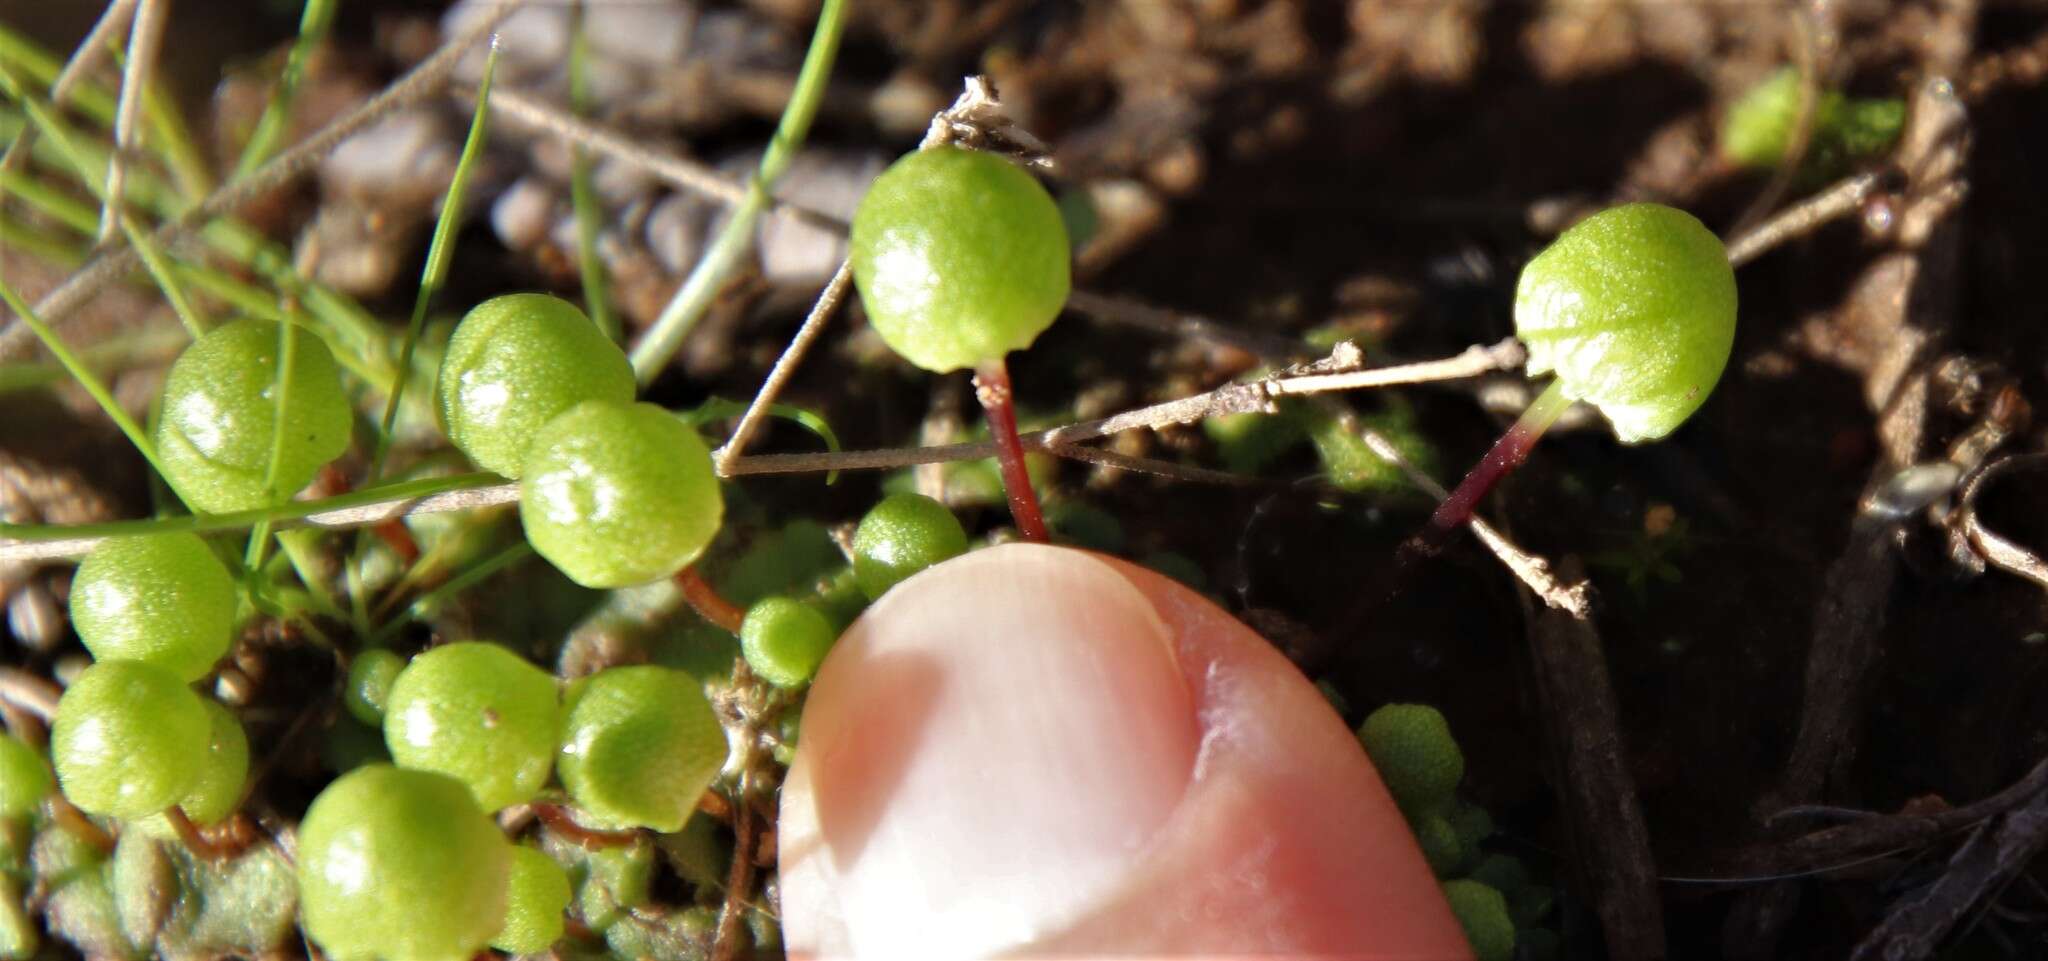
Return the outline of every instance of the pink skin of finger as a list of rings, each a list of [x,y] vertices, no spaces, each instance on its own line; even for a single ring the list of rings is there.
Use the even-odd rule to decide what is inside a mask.
[[[1129,958],[1457,961],[1473,956],[1405,822],[1355,738],[1317,690],[1265,640],[1186,586],[1135,565],[1069,548],[1019,543],[978,551],[932,567],[883,595],[839,640],[814,681],[780,807],[780,908],[790,957],[798,959]]]

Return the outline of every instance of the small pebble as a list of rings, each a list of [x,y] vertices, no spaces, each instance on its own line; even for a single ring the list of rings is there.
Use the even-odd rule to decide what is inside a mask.
[[[566,61],[569,49],[571,10],[568,4],[540,3],[526,5],[506,18],[497,28],[500,45],[500,69],[522,79],[538,71],[551,70]],[[441,22],[443,37],[454,37],[468,30],[498,5],[494,0],[461,0],[445,13]],[[459,79],[472,83],[481,77],[486,52],[481,44],[461,61],[455,72]]]
[[[399,202],[425,203],[440,195],[451,178],[460,153],[458,146],[439,113],[420,109],[396,112],[339,144],[323,163],[320,177],[328,193],[351,198],[376,198]]]
[[[586,7],[584,31],[593,53],[608,58],[649,66],[665,66],[680,62],[687,52],[696,12],[693,6],[680,0],[592,0]]]
[[[849,221],[867,188],[888,164],[879,154],[830,151],[803,151],[793,161],[777,185],[775,195],[806,208]],[[761,218],[757,236],[762,273],[773,284],[796,286],[822,283],[834,273],[848,251],[843,234],[808,223],[789,213],[772,210]]]
[[[510,250],[530,250],[546,239],[550,227],[554,221],[561,197],[551,185],[538,177],[528,176],[521,178],[497,197],[491,211],[491,224],[501,242]]]
[[[670,274],[680,276],[688,272],[694,265],[702,252],[706,230],[713,209],[709,202],[689,194],[675,193],[658,202],[646,219],[645,234],[647,245],[663,268]]]
[[[67,617],[52,595],[43,585],[33,583],[16,593],[7,605],[8,627],[20,643],[39,651],[50,651],[63,641],[67,633]]]

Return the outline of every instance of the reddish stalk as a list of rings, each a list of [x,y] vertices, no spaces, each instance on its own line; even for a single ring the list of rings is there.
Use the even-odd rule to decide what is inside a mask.
[[[1560,382],[1554,381],[1494,444],[1480,461],[1446,497],[1431,516],[1429,528],[1419,535],[1429,546],[1438,546],[1469,520],[1480,502],[1501,480],[1524,462],[1540,437],[1572,403],[1562,392]]]
[[[1024,451],[1018,434],[1011,382],[1005,360],[999,357],[979,366],[974,377],[977,398],[983,407],[989,424],[992,438],[998,449],[998,458],[1006,494],[1018,530],[1025,540],[1045,544],[1049,538],[1040,506],[1027,470]]]
[[[238,812],[214,828],[202,828],[194,823],[180,806],[174,805],[163,813],[188,850],[203,859],[216,862],[229,859],[245,851],[254,840],[253,831],[247,821]]]
[[[673,576],[687,604],[701,617],[708,622],[731,633],[739,634],[746,613],[725,598],[691,565]]]
[[[634,843],[639,836],[637,831],[606,831],[587,827],[578,823],[561,805],[541,803],[533,805],[533,811],[545,826],[586,850],[628,846]]]

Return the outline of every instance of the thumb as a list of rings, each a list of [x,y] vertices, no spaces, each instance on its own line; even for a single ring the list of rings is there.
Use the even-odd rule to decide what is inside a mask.
[[[783,795],[779,833],[781,911],[790,955],[797,958],[1150,957],[1465,959],[1471,954],[1403,820],[1351,733],[1307,680],[1266,642],[1195,592],[1136,566],[1065,548],[1015,544],[977,552],[931,569],[887,593],[842,637],[817,676]]]

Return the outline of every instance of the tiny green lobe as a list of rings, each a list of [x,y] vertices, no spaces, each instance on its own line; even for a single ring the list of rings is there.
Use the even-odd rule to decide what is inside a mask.
[[[84,644],[96,659],[146,661],[166,669],[185,682],[194,681],[206,674],[229,647],[237,606],[235,583],[226,568],[197,535],[186,532],[165,532],[107,539],[79,565],[68,602],[72,620]]]
[[[645,827],[665,833],[679,830],[728,757],[728,743],[698,680],[683,672],[655,665],[608,668],[573,688],[556,769],[571,796],[585,813],[608,825]]]
[[[523,293],[494,297],[471,310],[459,324],[447,347],[438,382],[439,411],[449,439],[480,467],[518,480],[526,451],[538,431],[555,416],[585,400],[603,400],[621,404],[632,402],[637,388],[628,358],[575,305],[547,294]]]
[[[203,697],[201,701],[209,720],[209,742],[197,775],[178,803],[185,814],[196,824],[212,825],[228,817],[238,808],[249,769],[250,753],[245,731],[237,718],[223,706]]]
[[[407,664],[406,659],[388,649],[372,648],[358,653],[350,662],[343,694],[344,705],[352,716],[367,725],[381,727],[392,686]]]
[[[856,582],[868,599],[876,599],[899,582],[928,567],[967,552],[967,535],[954,513],[935,499],[915,493],[905,492],[887,496],[863,517],[853,539],[853,571]]]
[[[313,801],[300,826],[297,864],[304,932],[336,961],[468,959],[504,928],[513,847],[460,783],[441,774],[372,764],[337,778]]]
[[[857,210],[851,226],[851,257],[856,285],[873,328],[892,349],[919,367],[938,373],[973,367],[1029,346],[1057,317],[1069,294],[1071,251],[1060,208],[1036,179],[1014,164],[994,154],[948,146],[914,152],[898,160],[873,183]]]
[[[484,811],[495,811],[533,798],[548,780],[560,726],[559,698],[554,678],[503,646],[480,642],[461,642],[438,647],[416,656],[392,683],[383,721],[386,743],[394,761],[402,767],[433,771],[454,777],[469,788]]]
[[[1459,921],[1478,961],[1511,961],[1515,952],[1516,930],[1505,900],[1501,893],[1480,882],[1468,880],[1454,880],[1443,884],[1443,892],[1454,914]]]
[[[281,432],[277,426],[281,329],[273,322],[245,319],[217,327],[188,347],[171,367],[162,394],[163,414],[155,435],[168,482],[198,510],[219,513],[258,508],[283,501],[309,483],[320,468],[348,449],[353,415],[335,361],[322,339],[308,331],[294,331],[293,361]],[[274,484],[269,481],[274,447],[277,455]]]
[[[787,597],[773,596],[758,601],[747,610],[740,633],[743,653],[750,668],[758,675],[780,688],[800,688],[809,682],[836,638],[837,633],[828,619],[816,608]]]
[[[1638,203],[1608,209],[1581,220],[1528,263],[1520,276],[1515,307],[1517,334],[1529,348],[1528,373],[1555,373],[1565,395],[1598,407],[1624,444],[1655,440],[1670,434],[1704,403],[1722,374],[1733,344],[1737,304],[1735,279],[1722,242],[1693,216],[1665,205]]]
[[[1413,816],[1426,813],[1441,813],[1452,798],[1464,772],[1464,759],[1442,714],[1426,704],[1387,704],[1369,714],[1357,733],[1366,751],[1395,801]]]
[[[536,848],[523,845],[514,847],[509,878],[508,903],[505,925],[491,943],[492,948],[515,954],[541,954],[562,937],[565,929],[564,913],[572,898],[571,886],[566,872],[559,864]]]
[[[666,410],[649,404],[586,401],[556,417],[540,430],[527,454],[521,484],[520,517],[531,546],[571,579],[591,589],[640,585],[673,575],[698,557],[720,528],[724,504],[707,448],[695,432]]]
[[[79,675],[61,697],[52,730],[51,755],[65,797],[83,811],[127,819],[156,814],[178,802],[199,777],[211,739],[212,724],[200,697],[172,673],[146,662],[112,660],[95,663]]]

